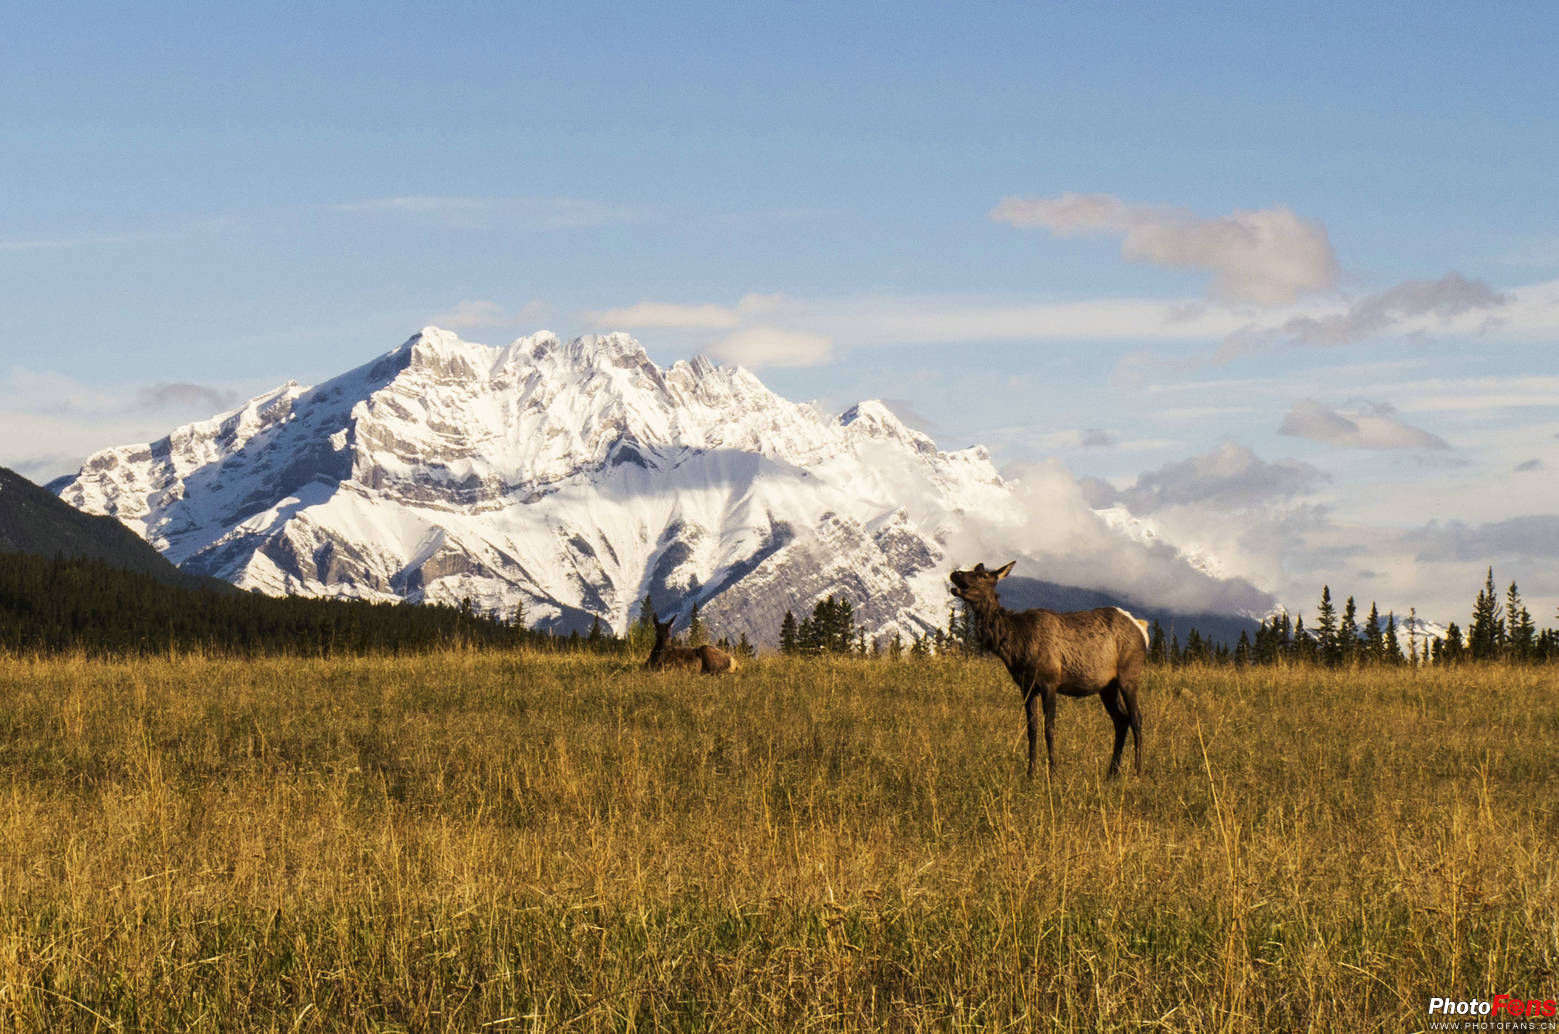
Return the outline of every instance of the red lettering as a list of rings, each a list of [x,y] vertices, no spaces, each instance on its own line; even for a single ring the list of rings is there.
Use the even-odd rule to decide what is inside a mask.
[[[1559,1010],[1559,1003],[1553,999],[1549,999],[1540,1003],[1541,1011],[1540,1015],[1545,1018],[1554,1018]]]
[[[1494,1015],[1498,1015],[1502,1012],[1508,1012],[1513,1016],[1521,1016],[1523,1007],[1522,1003],[1505,994],[1496,994],[1492,1002],[1492,1011]]]

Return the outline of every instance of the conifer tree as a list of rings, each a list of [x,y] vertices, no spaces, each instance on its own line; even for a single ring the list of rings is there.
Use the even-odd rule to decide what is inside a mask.
[[[1397,626],[1393,611],[1388,613],[1387,623],[1381,639],[1381,655],[1384,662],[1391,665],[1399,665],[1404,661],[1398,635]]]
[[[647,595],[641,603],[637,620],[629,630],[629,643],[636,651],[650,649],[653,644],[655,637],[654,627],[655,615],[650,597]]]
[[[799,631],[793,612],[786,610],[780,632],[780,649],[782,654],[789,655],[796,655],[799,651]]]
[[[1456,622],[1451,622],[1446,631],[1445,637],[1437,645],[1435,651],[1435,662],[1440,663],[1455,663],[1461,660],[1464,654],[1464,646],[1462,633]]]
[[[687,634],[687,642],[689,647],[698,647],[708,643],[708,634],[700,617],[698,603],[694,602],[692,609]]]
[[[1167,649],[1163,630],[1156,617],[1152,625],[1149,648],[1149,662],[1162,665],[1167,659]]]
[[[1379,664],[1385,661],[1385,649],[1383,633],[1376,603],[1372,601],[1371,608],[1364,629],[1364,654],[1370,662]]]
[[[1521,601],[1516,583],[1512,582],[1507,591],[1505,610],[1507,629],[1505,654],[1511,660],[1523,662],[1531,659],[1535,653],[1537,631],[1530,613]]]
[[[1485,587],[1480,592],[1475,602],[1472,621],[1467,632],[1467,652],[1472,660],[1490,660],[1498,657],[1502,650],[1505,637],[1504,621],[1492,579],[1492,567],[1487,572]]]
[[[1339,622],[1337,636],[1337,662],[1343,664],[1350,664],[1358,659],[1360,646],[1355,599],[1350,595],[1346,601],[1342,617]]]
[[[1337,641],[1338,641],[1335,610],[1331,601],[1329,585],[1323,585],[1323,591],[1320,602],[1314,631],[1316,651],[1321,662],[1330,665],[1336,663],[1338,654]]]
[[[746,630],[745,629],[741,632],[735,647],[736,655],[743,658],[751,658],[755,656],[755,649],[749,640]]]
[[[1292,654],[1293,659],[1309,663],[1317,663],[1321,660],[1319,635],[1312,633],[1307,633],[1303,623],[1302,615],[1297,615],[1295,621]]]
[[[896,661],[901,659],[904,651],[903,637],[900,631],[895,630],[889,646],[889,653],[890,659]]]
[[[1194,627],[1189,630],[1182,657],[1185,664],[1201,663],[1207,660],[1207,647],[1198,630]]]
[[[798,653],[805,655],[813,655],[819,652],[818,636],[815,622],[812,617],[802,619],[797,628],[797,645]]]

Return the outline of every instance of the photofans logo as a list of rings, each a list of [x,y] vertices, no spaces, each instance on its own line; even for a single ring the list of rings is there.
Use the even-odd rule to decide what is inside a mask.
[[[1488,1000],[1476,999],[1463,1000],[1438,997],[1430,997],[1428,1008],[1430,1020],[1427,1029],[1431,1031],[1559,1031],[1559,1004],[1553,999],[1520,998],[1498,993]]]

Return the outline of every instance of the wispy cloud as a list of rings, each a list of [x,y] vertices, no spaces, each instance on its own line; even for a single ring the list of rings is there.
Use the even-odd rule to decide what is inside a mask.
[[[555,229],[585,228],[643,221],[652,215],[650,208],[582,198],[552,197],[489,197],[446,195],[404,195],[349,201],[322,206],[323,210],[347,214],[374,215],[395,215],[430,220],[456,227],[483,227],[498,223]]]
[[[1559,515],[1544,514],[1521,516],[1475,525],[1459,521],[1431,522],[1413,536],[1419,547],[1417,559],[1421,561],[1459,560],[1484,562],[1501,557],[1543,558],[1548,559],[1559,557]]]
[[[365,199],[328,205],[330,209],[343,212],[397,212],[420,214],[455,211],[469,211],[491,206],[496,203],[495,199],[471,197],[422,195],[407,195],[390,197]]]
[[[1046,229],[1059,236],[1100,235],[1121,237],[1124,259],[1165,268],[1210,271],[1209,296],[1225,301],[1270,305],[1288,304],[1303,295],[1333,287],[1338,279],[1338,264],[1323,224],[1300,218],[1285,206],[1256,210],[1237,210],[1230,215],[1207,218],[1183,208],[1129,203],[1111,195],[1066,193],[1054,198],[1007,197],[991,211],[991,218],[1019,227]]]
[[[700,328],[731,329],[741,324],[739,308],[708,304],[693,305],[651,301],[643,301],[630,306],[589,313],[586,317],[596,326],[602,328],[638,329],[649,328]]]
[[[709,353],[715,358],[752,367],[809,366],[827,362],[831,357],[831,341],[825,336],[764,326],[749,326],[741,329],[716,341],[709,346]]]
[[[486,299],[461,299],[453,308],[430,317],[429,323],[449,330],[462,330],[476,328],[500,328],[522,326],[543,318],[549,307],[541,300],[532,300],[511,312],[501,303]]]
[[[128,409],[146,413],[155,413],[173,410],[213,413],[233,408],[241,399],[235,391],[187,382],[159,382],[138,388],[135,395],[135,404]]]
[[[0,462],[40,481],[74,470],[84,456],[103,447],[152,439],[182,422],[201,419],[234,407],[244,396],[227,387],[184,382],[164,382],[93,385],[60,374],[13,368],[0,382]]]
[[[1295,315],[1276,327],[1250,324],[1226,337],[1214,361],[1225,361],[1247,351],[1284,345],[1331,347],[1350,345],[1406,327],[1423,332],[1426,317],[1443,326],[1455,318],[1471,312],[1494,312],[1506,305],[1509,299],[1482,281],[1470,280],[1453,270],[1437,280],[1407,280],[1358,300],[1340,312]]]
[[[1436,435],[1396,419],[1394,409],[1387,404],[1360,400],[1346,413],[1332,409],[1311,398],[1294,404],[1279,427],[1279,433],[1354,448],[1383,450],[1398,449],[1450,449],[1449,444]]]
[[[0,253],[42,251],[103,247],[143,243],[153,240],[169,239],[178,235],[172,231],[160,231],[72,236],[29,238],[0,238]]]
[[[1252,348],[1293,343],[1300,334],[1313,344],[1355,342],[1386,335],[1458,335],[1490,341],[1547,341],[1559,339],[1559,282],[1500,290],[1453,273],[1436,280],[1405,282],[1352,303],[1320,298],[1266,310],[1255,320],[1250,309],[1194,299],[1115,298],[1072,301],[1027,301],[1006,296],[958,295],[867,295],[813,298],[776,294],[747,294],[734,303],[643,298],[634,304],[587,312],[586,320],[599,330],[683,330],[688,347],[706,349],[716,338],[753,327],[829,340],[828,358],[856,348],[1007,343],[1066,346],[1111,341],[1141,346],[1119,361],[1115,376],[1122,383],[1145,388],[1184,380],[1188,370],[1210,369]],[[1162,346],[1206,346],[1199,354]],[[825,354],[810,350],[812,363]]]
[[[1401,409],[1412,412],[1483,412],[1507,409],[1547,408],[1559,409],[1559,375],[1521,375],[1426,379],[1392,385],[1391,389],[1396,395]]]
[[[733,306],[692,304],[647,300],[628,306],[586,314],[591,323],[601,329],[641,329],[668,328],[698,331],[730,331],[716,338],[702,342],[702,347],[715,358],[751,367],[811,366],[827,362],[833,357],[831,336],[802,327],[779,325],[770,317],[783,316],[789,301],[782,296],[748,293]]]

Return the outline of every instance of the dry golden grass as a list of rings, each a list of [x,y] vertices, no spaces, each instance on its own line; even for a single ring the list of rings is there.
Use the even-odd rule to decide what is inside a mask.
[[[12,1030],[1140,1030],[1408,1030],[1425,1024],[1428,996],[1551,995],[1559,986],[1559,687],[1545,669],[1491,668],[1445,672],[1156,670],[1144,690],[1146,774],[1104,782],[1110,725],[1097,700],[1061,702],[1056,779],[1023,780],[1017,694],[995,662],[758,661],[728,680],[644,672],[604,658],[454,652],[415,658],[239,661],[191,657],[113,663],[0,658],[0,1028]]]

